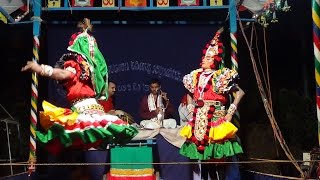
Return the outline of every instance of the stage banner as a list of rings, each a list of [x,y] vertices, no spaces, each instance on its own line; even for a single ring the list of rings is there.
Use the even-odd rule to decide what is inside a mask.
[[[115,0],[102,0],[102,7],[115,7]]]
[[[93,34],[97,41],[100,50],[106,59],[109,70],[109,79],[116,82],[117,86],[115,96],[115,107],[131,114],[136,122],[140,122],[139,112],[140,102],[143,96],[149,94],[149,83],[151,79],[156,78],[160,80],[162,84],[162,91],[167,93],[176,110],[178,109],[181,99],[187,91],[185,89],[182,80],[184,75],[199,67],[202,51],[207,42],[215,33],[218,27],[214,25],[95,25]],[[67,52],[67,47],[70,36],[77,28],[69,26],[48,25],[47,31],[48,35],[47,38],[48,60],[50,65],[54,66],[56,61],[60,58],[62,54]],[[48,89],[49,101],[54,104],[59,106],[68,107],[65,98],[65,92],[59,83],[50,80]],[[175,115],[178,123],[179,117],[177,110]]]
[[[223,4],[223,0],[210,0],[210,6],[222,6]]]
[[[146,7],[147,5],[147,0],[125,0],[125,6],[128,7]]]
[[[61,7],[61,0],[48,0],[47,3],[47,7],[50,8],[54,8]]]
[[[135,147],[121,147],[117,147],[111,148],[110,152],[111,156],[111,163],[115,164],[111,164],[110,171],[108,175],[108,180],[154,180],[156,179],[155,175],[155,171],[153,165],[153,158],[152,147],[143,146]],[[138,164],[132,164],[134,163],[140,163]]]
[[[169,0],[158,0],[156,1],[157,3],[157,7],[169,7]]]

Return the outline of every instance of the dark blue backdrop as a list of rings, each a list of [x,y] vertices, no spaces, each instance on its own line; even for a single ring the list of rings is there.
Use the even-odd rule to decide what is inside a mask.
[[[199,67],[202,49],[214,34],[217,28],[215,25],[95,25],[93,34],[98,42],[99,48],[105,57],[109,68],[109,77],[117,83],[116,103],[116,107],[125,111],[133,115],[136,121],[140,121],[138,114],[140,101],[143,95],[148,94],[148,82],[153,78],[157,78],[161,80],[162,84],[162,90],[168,93],[169,98],[177,109],[182,96],[186,92],[181,81],[183,76],[192,70]],[[75,30],[74,26],[50,25],[47,32],[48,52],[48,60],[50,65],[54,65],[55,63],[66,50],[69,38]],[[54,81],[49,81],[49,100],[59,106],[67,106],[64,97],[65,93]],[[178,120],[178,113],[175,114]]]

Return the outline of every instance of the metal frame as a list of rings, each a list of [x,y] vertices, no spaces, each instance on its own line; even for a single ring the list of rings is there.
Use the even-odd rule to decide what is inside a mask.
[[[13,168],[12,164],[14,159],[12,157],[11,150],[10,137],[9,128],[9,124],[17,125],[16,126],[18,133],[19,140],[21,136],[20,135],[20,123],[16,121],[12,120],[10,119],[12,118],[4,118],[6,119],[1,119],[0,122],[3,123],[1,122],[5,123],[7,140],[8,150],[9,159],[5,159],[4,161],[5,161],[9,160],[10,166],[10,171],[12,176],[13,174]]]
[[[0,119],[0,123],[5,123],[5,129],[7,138],[7,142],[8,150],[9,159],[4,159],[0,159],[0,162],[7,162],[9,160],[10,166],[10,170],[12,176],[13,174],[13,168],[12,161],[15,160],[12,156],[11,152],[10,135],[9,124],[11,124],[16,125],[18,136],[19,141],[21,138],[20,127],[20,123],[14,119],[8,111],[0,103],[0,108],[9,116],[6,118]],[[19,143],[19,148],[21,145],[21,140]]]
[[[64,0],[63,6],[58,8],[55,8],[41,7],[42,0],[33,0],[33,4],[34,18],[40,18],[41,16],[41,12],[47,12],[52,13],[50,12],[65,11],[120,11],[118,10],[125,11],[175,11],[200,10],[198,11],[205,10],[218,10],[225,9],[229,11],[229,19],[230,29],[233,33],[237,31],[237,20],[236,16],[237,16],[236,0],[227,0],[229,1],[229,5],[216,6],[207,6],[208,0],[202,0],[203,4],[204,5],[198,6],[176,6],[162,7],[158,7],[154,6],[153,1],[154,0],[148,0],[149,4],[149,6],[145,7],[127,7],[123,6],[122,1],[118,1],[118,3],[116,7],[70,7],[69,5],[69,1],[71,0]],[[39,21],[35,22],[34,23],[34,32],[35,30],[39,32],[40,32],[40,25]],[[34,33],[34,35],[39,35],[39,33]],[[251,21],[251,18],[250,20],[247,21]]]
[[[118,0],[118,7],[69,7],[69,0],[64,0],[63,7],[57,8],[52,8],[42,7],[42,0],[33,0],[33,10],[34,16],[32,19],[33,23],[33,27],[34,47],[33,49],[34,61],[39,62],[39,39],[41,27],[41,12],[46,11],[49,13],[59,11],[120,11],[163,11],[163,12],[175,10],[183,11],[194,10],[219,10],[223,9],[228,10],[229,14],[230,35],[236,43],[237,23],[237,7],[236,0],[228,0],[229,5],[217,6],[207,6],[208,0],[202,0],[203,5],[199,6],[181,6],[159,7],[154,7],[153,0],[149,0],[149,7],[124,7],[122,4],[122,0]],[[30,155],[29,159],[34,159],[36,150],[35,138],[36,138],[34,133],[36,129],[37,119],[36,115],[37,113],[37,96],[38,82],[36,74],[33,74],[32,78],[33,80],[32,86],[31,109],[31,122],[30,126],[31,130],[30,139]],[[233,59],[237,59],[237,47],[236,49],[237,44],[235,43],[232,50],[233,55]],[[35,168],[32,163],[35,163],[31,161],[31,163],[29,166],[29,173],[35,170]],[[155,142],[152,140],[147,140],[146,144],[152,144]],[[59,20],[52,19],[50,21],[59,24]],[[121,24],[120,21],[113,21],[113,24]],[[186,24],[186,21],[181,23],[175,23],[178,24]],[[153,20],[148,23],[152,24]],[[234,63],[234,61],[231,62]]]

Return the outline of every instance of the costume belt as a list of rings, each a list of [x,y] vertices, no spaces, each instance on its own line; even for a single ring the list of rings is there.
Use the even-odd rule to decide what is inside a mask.
[[[78,112],[83,112],[87,110],[95,110],[104,111],[104,109],[102,105],[98,104],[97,100],[94,98],[86,98],[81,100],[80,100],[74,103],[73,106],[76,110]]]
[[[223,104],[219,101],[209,100],[202,100],[204,101],[204,105],[210,106],[214,105],[212,106],[220,106]]]
[[[224,107],[220,101],[204,100],[204,106],[215,106],[215,110],[213,114],[214,116],[215,117],[224,117],[226,115],[225,106]]]
[[[213,116],[218,118],[223,117],[226,115],[226,111],[224,110],[215,110],[213,114]]]
[[[103,105],[102,107],[100,104],[92,104],[90,105],[82,106],[76,109],[78,113],[79,112],[82,112],[86,110],[97,110],[104,111]]]
[[[77,98],[71,101],[72,106],[73,106],[78,103],[85,100],[90,99],[94,99],[91,97],[80,97],[82,98]]]

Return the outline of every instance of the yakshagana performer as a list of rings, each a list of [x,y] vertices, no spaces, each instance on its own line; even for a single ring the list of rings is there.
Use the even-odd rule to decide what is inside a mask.
[[[181,154],[190,158],[191,159],[206,160],[213,159],[220,159],[233,156],[234,155],[243,152],[241,147],[234,137],[238,129],[231,123],[232,117],[235,112],[240,101],[244,94],[243,90],[236,84],[236,79],[239,77],[236,71],[225,68],[220,69],[223,58],[223,45],[220,40],[220,35],[223,29],[220,29],[203,51],[203,54],[201,64],[201,68],[193,71],[184,77],[183,82],[186,89],[193,93],[193,97],[195,104],[193,111],[193,117],[181,131],[180,134],[188,139],[187,140],[180,150]],[[227,111],[225,110],[228,100],[228,94],[235,93],[234,101],[231,103]]]
[[[98,147],[102,142],[115,143],[125,143],[131,140],[137,134],[137,130],[116,116],[105,113],[103,108],[97,101],[97,99],[106,98],[108,86],[108,69],[104,58],[97,45],[95,38],[89,34],[91,27],[90,20],[85,18],[83,22],[79,23],[81,31],[72,35],[68,47],[69,53],[63,55],[54,68],[48,65],[40,65],[33,61],[29,61],[21,70],[34,72],[42,76],[54,79],[61,83],[67,92],[66,98],[72,105],[71,109],[57,107],[46,101],[42,102],[43,111],[40,115],[40,123],[47,132],[36,132],[38,141],[45,145],[48,151],[55,154],[66,148],[75,149],[86,149]]]

